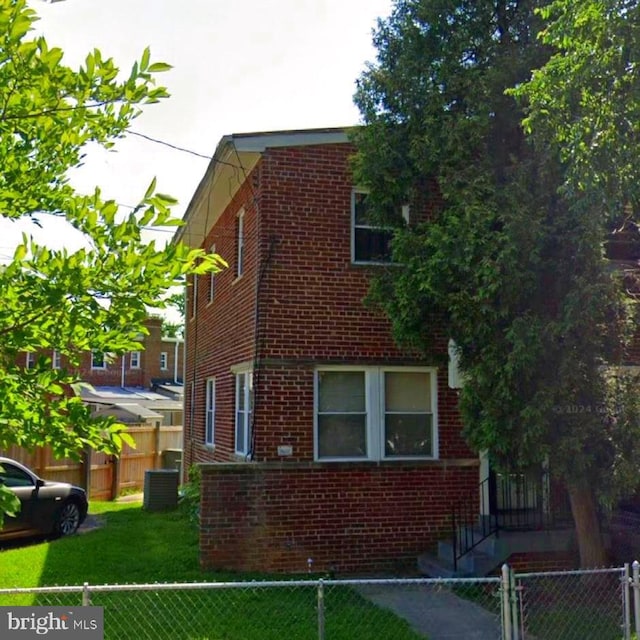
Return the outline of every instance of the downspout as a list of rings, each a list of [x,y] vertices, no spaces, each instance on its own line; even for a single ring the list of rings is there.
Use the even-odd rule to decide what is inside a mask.
[[[260,362],[261,336],[261,315],[260,302],[262,286],[268,270],[269,265],[272,259],[277,238],[272,235],[269,239],[269,244],[267,254],[260,268],[256,288],[255,326],[254,330],[255,340],[253,364],[254,403],[251,415],[251,436],[250,448],[246,458],[248,460],[253,460],[255,450],[256,438],[256,418],[260,395],[260,372],[261,366]],[[259,214],[257,202],[256,201],[256,213]],[[260,227],[260,221],[258,218],[258,230]],[[260,241],[260,236],[258,233],[258,244]]]
[[[125,389],[125,354],[123,354],[121,358],[121,388]]]
[[[176,340],[174,350],[174,384],[176,384],[178,379],[177,377],[178,365],[178,346],[179,344],[177,338]]]

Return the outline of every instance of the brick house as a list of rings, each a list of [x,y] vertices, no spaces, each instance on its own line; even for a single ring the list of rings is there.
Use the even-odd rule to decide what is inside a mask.
[[[358,571],[388,569],[407,563],[414,567],[417,556],[451,534],[452,505],[468,502],[476,517],[484,510],[484,491],[477,488],[488,475],[488,468],[462,439],[456,389],[449,385],[447,329],[434,321],[433,334],[442,359],[432,362],[399,348],[391,338],[388,320],[363,304],[371,275],[388,264],[388,232],[367,222],[365,193],[354,184],[348,167],[353,149],[343,128],[232,135],[223,137],[188,207],[175,238],[220,254],[230,265],[224,272],[189,280],[187,291],[185,390],[184,469],[199,462],[202,473],[200,549],[202,564],[207,567],[270,571]],[[399,214],[410,224],[416,213],[404,208]]]
[[[91,406],[92,412],[116,415],[117,419],[126,423],[141,424],[152,419],[157,420],[164,426],[183,426],[183,393],[184,341],[180,338],[169,338],[162,335],[162,318],[150,316],[145,322],[148,333],[140,336],[142,350],[111,357],[97,352],[82,354],[79,366],[73,366],[72,371],[82,381],[91,384],[92,388],[83,387],[80,391],[83,401]],[[37,359],[44,356],[52,367],[58,369],[69,368],[70,363],[64,355],[55,352],[23,353],[18,356],[18,364],[29,368],[35,365]]]
[[[182,382],[184,348],[183,339],[169,338],[162,336],[162,319],[158,317],[150,317],[144,322],[149,334],[140,336],[140,341],[143,345],[144,349],[109,358],[98,352],[83,354],[80,365],[72,369],[81,380],[96,386],[152,388],[157,381]],[[35,362],[36,358],[42,355],[50,359],[53,368],[65,368],[70,365],[65,356],[54,351],[50,353],[23,353],[20,357],[25,367],[30,368]]]

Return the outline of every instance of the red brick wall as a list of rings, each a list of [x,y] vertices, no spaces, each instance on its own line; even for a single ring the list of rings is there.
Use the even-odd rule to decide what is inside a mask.
[[[351,196],[353,184],[349,170],[349,158],[354,149],[346,143],[289,148],[269,149],[208,234],[203,246],[208,249],[212,246],[229,262],[229,268],[217,276],[214,302],[208,300],[209,275],[200,279],[195,317],[191,317],[193,286],[188,287],[187,315],[186,422],[185,461],[187,466],[195,462],[234,460],[234,380],[231,367],[240,363],[253,363],[255,378],[255,460],[277,460],[277,445],[294,443],[293,461],[312,459],[313,415],[313,368],[323,363],[375,365],[408,364],[434,365],[398,348],[391,337],[388,319],[364,305],[370,276],[380,268],[351,264]],[[442,457],[471,456],[460,435],[461,427],[456,407],[457,397],[447,386],[443,368],[439,375],[440,453]],[[216,377],[216,450],[204,447],[206,378]],[[236,279],[236,216],[243,206],[245,210],[245,275]],[[432,328],[440,351],[446,353],[447,335],[438,324]],[[191,406],[191,384],[194,389],[193,410]]]
[[[335,145],[268,150],[263,160],[260,211],[263,226],[275,240],[273,255],[261,293],[264,308],[265,356],[271,358],[313,358],[317,360],[372,362],[407,362],[409,354],[398,349],[391,336],[387,319],[362,304],[368,290],[370,276],[378,272],[380,267],[351,264],[351,196],[354,185],[349,169],[349,159],[353,151],[351,145]]]
[[[256,288],[259,259],[258,224],[257,213],[258,185],[254,185],[255,170],[209,232],[203,246],[208,250],[215,244],[216,251],[228,262],[229,267],[216,275],[214,301],[209,303],[209,275],[198,278],[197,311],[193,316],[193,278],[188,282],[186,312],[185,425],[184,457],[185,469],[195,462],[232,459],[234,455],[234,379],[230,367],[235,364],[253,361],[254,355]],[[205,421],[205,392],[206,378],[216,376],[216,452],[204,447]],[[244,220],[245,251],[243,276],[237,278],[236,247],[236,216],[243,207],[245,211]],[[192,387],[195,400],[192,404]]]
[[[256,406],[256,447],[253,460],[264,462],[277,460],[302,461],[313,459],[314,389],[314,365],[301,363],[297,365],[287,363],[280,365],[263,365],[260,370],[260,380],[261,398]],[[462,458],[473,457],[462,437],[457,405],[457,392],[448,388],[446,371],[442,370],[438,372],[438,430],[440,458]],[[286,458],[279,458],[277,448],[282,445],[292,446],[293,455]],[[233,389],[224,390],[232,394]]]
[[[151,378],[168,377],[173,377],[174,343],[166,343],[162,341],[162,318],[151,317],[144,322],[150,334],[142,336],[143,349],[140,351],[139,368],[131,368],[131,354],[127,353],[122,356],[117,356],[103,369],[95,369],[91,367],[92,359],[90,352],[83,354],[80,365],[73,369],[80,379],[93,385],[100,386],[113,386],[120,387],[124,382],[124,386],[150,388]],[[160,371],[160,351],[169,351],[170,371]],[[68,359],[63,355],[60,367],[65,368],[69,367]],[[182,367],[183,344],[179,346],[179,366]],[[26,365],[26,354],[21,354],[19,364]],[[48,351],[41,354],[51,359],[53,351]],[[124,380],[123,379],[123,357],[124,359]],[[178,374],[182,377],[181,367]]]
[[[158,353],[158,368],[160,365],[159,354],[163,352],[167,353],[167,364],[166,369],[159,369],[158,374],[155,376],[164,380],[172,380],[176,379],[182,382],[184,369],[184,342],[178,342],[176,347],[176,342],[169,339],[165,339],[160,342]],[[175,366],[177,359],[177,368]]]
[[[205,567],[276,572],[307,572],[307,559],[313,559],[313,570],[347,572],[392,569],[399,565],[414,564],[418,555],[450,531],[450,505],[477,486],[478,470],[476,465],[458,466],[454,463],[425,462],[399,465],[391,463],[325,464],[299,463],[271,464],[223,464],[203,466],[200,541],[201,562]]]
[[[377,569],[414,558],[448,532],[451,504],[478,487],[477,459],[462,441],[456,391],[448,389],[446,367],[438,369],[439,461],[363,463],[313,463],[314,408],[314,369],[322,364],[393,365],[437,365],[398,348],[391,337],[388,319],[363,305],[370,277],[379,267],[351,265],[351,179],[347,163],[353,150],[348,144],[269,149],[222,214],[212,223],[203,248],[214,246],[230,266],[217,276],[214,302],[208,302],[209,276],[199,279],[196,314],[192,317],[193,285],[188,286],[184,468],[196,463],[234,461],[234,365],[253,363],[255,395],[255,445],[252,463],[207,465],[204,472],[201,530],[201,558],[205,566],[274,571],[307,571],[307,558],[314,558],[314,569],[347,571]],[[216,377],[215,448],[205,446],[205,391],[207,377]],[[245,207],[245,273],[236,278],[236,216]],[[433,330],[440,352],[446,354],[446,332],[435,322]],[[277,455],[280,444],[292,447],[292,455],[282,459]]]

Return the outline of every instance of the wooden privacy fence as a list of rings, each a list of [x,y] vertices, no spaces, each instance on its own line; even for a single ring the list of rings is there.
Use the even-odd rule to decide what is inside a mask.
[[[182,449],[182,426],[152,426],[146,425],[130,425],[129,432],[136,444],[135,449],[125,444],[119,457],[109,455],[91,450],[83,453],[79,461],[71,458],[55,458],[50,447],[40,447],[32,451],[14,446],[2,451],[1,455],[14,459],[28,466],[38,475],[48,480],[69,482],[87,489],[90,498],[100,500],[113,500],[124,490],[142,491],[144,486],[144,475],[146,470],[162,468],[164,464],[171,468],[175,468],[175,462],[162,453],[169,451],[176,452]],[[177,453],[170,458],[182,457]]]

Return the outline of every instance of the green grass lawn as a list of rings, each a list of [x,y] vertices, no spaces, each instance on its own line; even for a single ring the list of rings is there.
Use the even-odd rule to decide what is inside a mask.
[[[93,502],[90,511],[103,519],[103,527],[78,535],[0,551],[0,588],[31,587],[62,585],[90,585],[148,583],[247,581],[247,589],[156,590],[91,593],[91,604],[104,607],[105,623],[105,638],[113,640],[142,639],[243,640],[314,639],[318,637],[316,587],[290,587],[262,588],[249,582],[273,579],[273,576],[223,574],[204,571],[199,567],[197,530],[180,511],[154,513],[143,510],[140,503],[103,503]],[[413,633],[406,623],[389,612],[378,608],[347,587],[328,586],[326,592],[326,637],[333,639],[366,639],[415,640],[423,637]],[[80,593],[28,594],[0,594],[0,605],[21,605],[76,606],[81,604]]]

